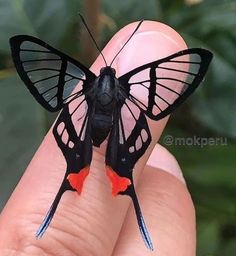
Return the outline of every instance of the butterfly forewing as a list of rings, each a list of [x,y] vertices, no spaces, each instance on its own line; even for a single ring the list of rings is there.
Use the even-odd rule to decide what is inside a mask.
[[[121,84],[128,94],[128,96],[139,108],[143,110],[146,115],[152,119],[158,120],[169,114],[191,94],[201,82],[207,70],[212,54],[208,51],[201,49],[187,49],[160,60],[139,67],[131,71],[119,78]]]
[[[81,64],[68,56],[62,53],[40,40],[36,38],[28,36],[14,36],[10,41],[14,63],[21,78],[25,83],[30,91],[41,105],[50,111],[59,111],[64,105],[82,94],[84,86],[88,89],[90,82],[94,80],[96,76]]]

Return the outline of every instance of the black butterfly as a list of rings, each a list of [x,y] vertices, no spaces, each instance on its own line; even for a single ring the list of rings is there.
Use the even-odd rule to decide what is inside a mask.
[[[63,193],[67,190],[76,190],[81,193],[84,180],[88,174],[92,156],[92,146],[98,147],[108,136],[108,142],[105,161],[106,165],[106,172],[112,184],[112,194],[129,195],[133,202],[140,230],[147,247],[152,250],[153,246],[146,227],[134,188],[132,173],[134,166],[138,160],[145,152],[151,141],[151,136],[147,122],[146,117],[156,120],[163,118],[169,114],[181,104],[197,87],[203,79],[213,55],[207,50],[197,48],[184,50],[162,59],[141,66],[117,78],[115,69],[111,67],[112,63],[101,68],[99,77],[97,76],[79,62],[55,49],[44,42],[34,37],[23,35],[11,37],[10,42],[14,64],[19,75],[37,101],[47,110],[53,112],[62,110],[53,128],[54,137],[64,156],[67,163],[67,167],[63,181],[54,201],[38,231],[36,236],[41,237],[49,225],[52,219]],[[136,94],[140,89],[147,97],[144,103]],[[142,20],[125,44],[116,55],[112,62],[124,47],[142,23]],[[139,79],[140,74],[146,78]]]

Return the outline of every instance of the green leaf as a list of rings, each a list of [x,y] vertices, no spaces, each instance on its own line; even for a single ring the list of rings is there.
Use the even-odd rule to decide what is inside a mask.
[[[29,19],[28,18],[23,6],[23,2],[22,0],[18,1],[19,0],[8,1],[0,0],[0,18],[1,16],[0,29],[1,33],[0,34],[0,51],[5,52],[9,52],[9,45],[8,41],[10,37],[16,34],[34,34],[34,29]]]
[[[227,242],[223,248],[221,255],[226,256],[231,256],[235,255],[236,249],[236,238],[234,238]]]
[[[49,0],[51,1],[45,0],[37,1],[37,2],[30,0],[24,0],[24,9],[29,19],[37,34],[37,36],[44,40],[46,40],[53,44],[57,43],[61,39],[65,32],[68,24],[70,21],[70,17],[68,14],[67,9],[65,4],[65,0]]]
[[[0,18],[1,16],[0,28],[1,32],[0,37],[0,51],[9,53],[9,38],[17,34],[27,34],[37,36],[51,44],[59,46],[61,42],[66,35],[68,31],[73,32],[71,29],[75,23],[79,21],[79,17],[78,13],[80,4],[74,0],[69,2],[65,0],[44,0],[40,1],[28,0],[16,0],[10,1],[0,0]],[[69,36],[73,38],[73,34]]]
[[[203,47],[210,50],[215,54],[207,76],[202,87],[198,91],[197,95],[192,102],[193,115],[201,124],[217,133],[236,138],[236,114],[236,107],[235,103],[236,93],[236,88],[235,84],[236,78],[236,34],[235,30],[236,22],[235,16],[236,6],[236,1],[216,1],[206,0],[195,6],[183,6],[174,12],[170,13],[164,14],[170,24],[187,39],[189,47]]]
[[[216,221],[207,222],[209,221],[205,222],[202,222],[198,224],[197,234],[198,234],[197,238],[198,244],[198,248],[197,255],[201,256],[216,255],[219,245],[220,240],[219,225]]]
[[[157,1],[151,0],[146,1],[142,1],[137,4],[137,1],[133,0],[121,1],[115,1],[103,0],[102,3],[102,8],[105,14],[114,20],[116,24],[120,27],[121,26],[127,25],[128,23],[143,19],[152,19],[156,18],[157,14],[161,15],[160,14],[161,11],[159,7],[159,3]]]

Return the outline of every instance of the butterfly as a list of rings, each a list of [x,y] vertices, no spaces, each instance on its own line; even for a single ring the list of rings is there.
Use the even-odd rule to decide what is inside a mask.
[[[98,76],[97,76],[82,64],[37,38],[26,35],[18,35],[11,38],[10,42],[12,57],[18,74],[38,103],[51,112],[61,111],[53,127],[53,134],[57,143],[65,158],[67,166],[64,178],[57,194],[46,216],[36,234],[37,239],[43,236],[54,215],[63,193],[68,190],[82,192],[84,182],[89,173],[90,164],[92,159],[93,146],[98,147],[107,139],[108,140],[105,157],[106,173],[111,182],[113,195],[127,195],[131,197],[134,207],[140,232],[147,247],[153,251],[153,245],[144,220],[135,190],[133,180],[133,170],[136,163],[145,152],[150,144],[152,139],[148,124],[147,118],[157,121],[167,116],[189,97],[200,84],[206,73],[213,54],[207,50],[199,48],[186,49],[166,57],[138,67],[119,77],[116,77],[116,71],[112,66],[113,61],[129,41],[141,25],[143,20],[139,24],[126,42],[113,59],[109,66],[105,59],[82,16],[81,18],[102,56],[106,65],[102,67]],[[137,93],[141,89],[146,98],[145,103]]]

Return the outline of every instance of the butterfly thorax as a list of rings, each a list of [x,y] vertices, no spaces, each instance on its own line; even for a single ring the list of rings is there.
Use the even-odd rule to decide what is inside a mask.
[[[101,68],[100,75],[95,82],[96,83],[95,88],[93,102],[92,129],[92,138],[94,146],[99,146],[105,140],[109,133],[113,124],[113,116],[117,101],[118,85],[118,81],[115,77],[115,73],[113,69],[109,67]]]

